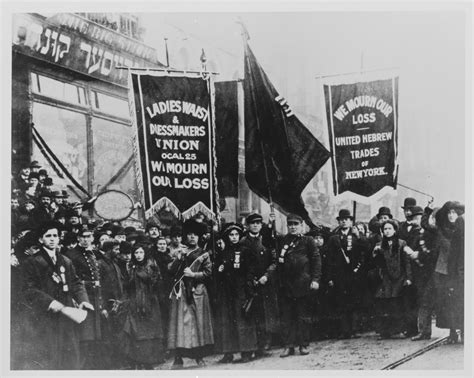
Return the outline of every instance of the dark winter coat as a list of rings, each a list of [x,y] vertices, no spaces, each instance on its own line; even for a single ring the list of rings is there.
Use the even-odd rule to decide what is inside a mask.
[[[81,325],[81,341],[89,341],[100,340],[102,339],[101,324],[101,310],[103,309],[102,292],[100,284],[100,278],[99,267],[95,253],[92,251],[87,251],[82,247],[78,245],[73,249],[68,250],[65,254],[73,263],[78,276],[82,281],[87,292],[89,298],[95,310]]]
[[[373,252],[374,260],[381,278],[381,282],[376,291],[375,298],[391,298],[400,297],[407,280],[412,281],[411,265],[408,256],[403,250],[406,246],[405,241],[398,239],[398,243],[394,240],[395,245],[389,245],[383,241],[376,245]]]
[[[343,308],[348,308],[352,307],[360,295],[360,288],[357,288],[358,276],[364,269],[363,265],[364,249],[366,245],[358,239],[356,235],[350,232],[348,235],[343,235],[340,229],[336,234],[330,237],[326,245],[328,262],[328,281],[333,281],[333,291],[336,303]]]
[[[57,261],[55,266],[45,249],[41,249],[38,253],[26,260],[24,264],[24,292],[26,300],[31,308],[34,323],[34,333],[30,336],[30,340],[38,354],[30,359],[36,363],[30,369],[80,369],[78,326],[70,319],[59,313],[53,313],[47,310],[54,299],[67,306],[74,307],[73,300],[77,303],[90,302],[83,284],[78,277],[70,259],[57,253]],[[67,286],[67,292],[62,282],[58,283],[53,279],[54,272],[60,276],[63,269]]]
[[[287,297],[298,298],[306,296],[310,294],[310,286],[312,281],[320,282],[321,275],[321,257],[317,246],[313,238],[307,236],[297,235],[299,236],[287,235],[277,240],[277,270],[280,288],[280,292]]]
[[[264,285],[257,285],[256,309],[260,312],[255,314],[256,317],[265,323],[265,330],[268,332],[277,332],[280,325],[278,299],[277,295],[278,289],[278,277],[276,273],[276,253],[274,248],[269,248],[265,243],[263,236],[254,237],[247,235],[242,238],[240,243],[244,248],[248,249],[252,257],[253,264],[252,271],[254,275],[253,280],[258,281],[262,276],[266,276],[268,280]]]
[[[216,319],[215,330],[221,345],[218,345],[218,349],[224,353],[228,353],[252,351],[257,350],[257,343],[255,321],[253,314],[244,315],[242,309],[246,301],[251,299],[255,293],[253,281],[254,275],[252,270],[255,265],[254,257],[248,249],[244,248],[240,243],[234,244],[226,243],[225,249],[216,256],[215,265],[216,278],[218,285],[216,308]],[[221,265],[223,270],[219,271]]]

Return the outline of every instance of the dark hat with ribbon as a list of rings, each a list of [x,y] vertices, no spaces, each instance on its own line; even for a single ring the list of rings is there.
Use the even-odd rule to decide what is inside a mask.
[[[411,215],[409,216],[422,215],[423,215],[423,211],[422,207],[418,206],[414,206],[410,208],[411,212]]]
[[[415,206],[416,206],[417,203],[415,198],[409,197],[408,197],[404,199],[404,206],[403,204],[402,209],[409,209]]]
[[[198,222],[194,219],[190,219],[183,223],[183,235],[186,235],[192,233],[197,235],[200,237],[207,232],[207,227],[204,223],[200,222]]]
[[[379,218],[384,215],[390,216],[389,217],[391,220],[393,217],[391,213],[391,210],[387,207],[380,207],[379,212],[378,210],[377,218]]]
[[[255,212],[254,212],[250,214],[246,217],[246,224],[254,223],[255,222],[261,222],[263,221],[263,217],[259,214]]]
[[[303,218],[301,216],[292,213],[287,216],[287,224],[291,222],[295,223],[293,222],[301,223],[303,222]]]
[[[347,209],[342,209],[339,211],[339,215],[336,218],[338,221],[342,219],[354,219],[349,210]]]
[[[223,238],[227,238],[229,234],[232,230],[236,230],[239,234],[241,238],[242,237],[244,233],[244,229],[242,225],[238,223],[232,222],[233,223],[228,223],[223,227],[222,236]]]

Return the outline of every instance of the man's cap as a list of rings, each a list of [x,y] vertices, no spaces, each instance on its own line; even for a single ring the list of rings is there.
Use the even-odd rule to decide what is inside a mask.
[[[255,212],[250,214],[246,217],[246,224],[249,224],[255,222],[261,222],[263,221],[263,217],[259,214]]]
[[[303,218],[300,216],[296,214],[289,214],[287,217],[287,223],[294,222],[301,223],[303,222]]]
[[[408,197],[404,199],[404,206],[403,204],[402,209],[407,209],[407,210],[415,206],[416,206],[417,203],[415,198],[409,197]]]

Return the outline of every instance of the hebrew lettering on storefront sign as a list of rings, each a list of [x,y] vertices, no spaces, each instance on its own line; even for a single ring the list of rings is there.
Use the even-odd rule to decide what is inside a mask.
[[[80,36],[75,32],[57,26],[49,25],[44,21],[30,15],[17,15],[14,20],[13,45],[19,52],[34,56],[88,75],[92,76],[124,86],[127,85],[127,75],[126,71],[114,68],[117,66],[138,67],[156,67],[157,64],[129,54],[100,42],[95,42]]]

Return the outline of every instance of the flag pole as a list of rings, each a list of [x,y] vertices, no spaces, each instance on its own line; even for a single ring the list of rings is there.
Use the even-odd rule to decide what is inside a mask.
[[[257,131],[260,137],[260,145],[262,153],[264,169],[265,176],[267,187],[269,203],[271,212],[274,212],[274,207],[272,197],[268,172],[267,162],[266,162],[264,146],[261,135],[260,123],[258,117],[255,117],[257,125]],[[242,21],[238,21],[241,25],[242,29],[242,33],[241,33],[244,44],[244,54],[247,61],[248,66],[250,67],[249,57],[247,52],[248,48],[248,42],[249,36]],[[257,111],[253,85],[251,80],[249,80],[250,89],[253,106],[253,110],[256,115]]]

